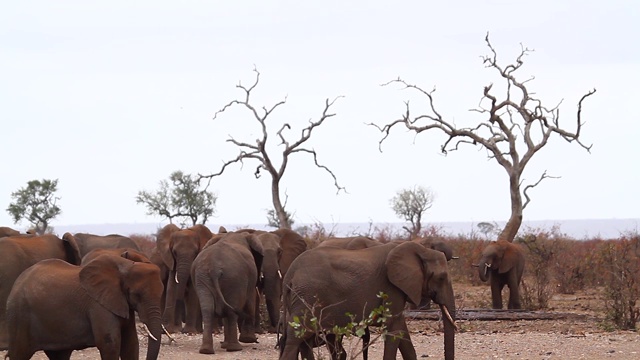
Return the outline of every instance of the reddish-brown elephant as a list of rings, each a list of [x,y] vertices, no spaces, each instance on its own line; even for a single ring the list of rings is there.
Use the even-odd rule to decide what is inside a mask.
[[[8,336],[6,320],[6,302],[12,287],[15,281],[22,272],[39,261],[54,258],[63,260],[75,265],[80,264],[81,259],[78,247],[73,239],[61,239],[54,235],[31,236],[27,237],[21,235],[14,237],[6,237],[0,239],[0,254],[2,254],[2,260],[0,263],[0,350],[6,350],[8,347]]]
[[[199,224],[187,229],[181,229],[172,223],[162,228],[158,233],[156,242],[159,255],[169,271],[166,287],[166,297],[164,305],[163,321],[168,331],[172,333],[181,331],[187,333],[196,333],[201,332],[201,325],[200,308],[197,296],[191,280],[191,266],[196,257],[213,235],[207,227]],[[180,319],[183,312],[185,317],[185,324],[184,329],[176,319]]]
[[[499,240],[489,244],[483,251],[478,265],[479,269],[479,276],[482,281],[490,281],[492,297],[492,305],[494,309],[503,309],[502,290],[506,284],[509,288],[509,294],[508,309],[521,309],[521,301],[519,287],[525,267],[525,256],[523,250],[519,245],[503,240]]]
[[[68,359],[73,351],[96,346],[102,359],[126,359],[133,360],[139,358],[139,347],[134,310],[148,331],[147,360],[154,360],[158,357],[162,332],[160,308],[160,298],[163,286],[160,280],[159,270],[154,264],[135,262],[113,254],[102,254],[83,266],[75,266],[58,259],[44,260],[24,271],[17,279],[7,301],[7,318],[9,333],[8,357],[13,360],[29,360],[36,351],[43,350],[50,359]]]

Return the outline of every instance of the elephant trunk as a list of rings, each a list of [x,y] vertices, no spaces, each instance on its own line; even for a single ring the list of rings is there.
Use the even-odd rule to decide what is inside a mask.
[[[161,344],[161,337],[163,333],[162,323],[162,319],[159,304],[159,299],[153,299],[155,300],[144,303],[138,311],[138,315],[141,321],[145,326],[148,332],[148,343],[146,359],[149,360],[156,360],[158,357]]]
[[[456,326],[454,322],[455,320],[455,305],[451,304],[452,305],[440,305],[442,313],[444,332],[444,344],[445,360],[451,360],[455,359],[455,336]],[[450,316],[445,315],[448,313]]]
[[[176,312],[178,304],[184,304],[185,293],[190,277],[191,262],[183,261],[178,260],[175,271],[171,271],[169,277],[166,292],[167,300],[166,298],[164,313],[164,323],[173,331],[175,331],[174,327],[176,326]]]
[[[147,352],[146,359],[149,360],[157,360],[161,344],[161,337],[163,333],[161,319],[159,311],[158,314],[145,323],[149,331]]]
[[[444,344],[445,360],[453,360],[455,357],[455,334],[457,327],[455,324],[456,309],[453,288],[450,282],[448,286],[435,300],[440,306],[443,321],[444,333]]]
[[[270,322],[270,326],[276,328],[279,320],[279,314],[281,302],[282,288],[282,281],[277,261],[267,262],[263,263],[264,285],[263,290]]]

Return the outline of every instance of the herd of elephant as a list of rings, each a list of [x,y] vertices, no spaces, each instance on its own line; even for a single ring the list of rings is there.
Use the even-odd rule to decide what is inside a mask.
[[[383,243],[367,237],[329,238],[310,250],[303,237],[291,230],[264,231],[249,229],[228,232],[222,227],[215,235],[204,224],[182,229],[171,223],[157,232],[155,249],[145,255],[130,238],[118,235],[64,234],[61,239],[54,235],[21,234],[7,227],[0,227],[0,251],[5,259],[0,264],[0,350],[8,350],[7,355],[11,360],[29,359],[40,349],[51,359],[69,359],[73,351],[97,346],[102,359],[139,359],[139,348],[135,314],[148,332],[147,359],[157,359],[163,333],[203,333],[199,353],[214,354],[213,334],[222,328],[223,340],[219,346],[227,351],[243,350],[241,343],[254,343],[261,330],[260,301],[264,299],[268,317],[267,330],[279,332],[280,359],[314,359],[313,347],[327,344],[333,359],[347,359],[338,335],[319,336],[318,332],[362,321],[382,305],[386,314],[384,321],[372,322],[368,326],[385,326],[384,359],[395,359],[398,349],[403,359],[417,359],[403,313],[407,303],[416,306],[432,301],[440,306],[443,322],[445,359],[454,359],[455,309],[454,294],[447,263],[455,257],[446,242],[417,239],[412,241]],[[520,308],[519,284],[524,267],[524,254],[518,246],[505,241],[496,241],[486,247],[478,264],[481,280],[490,279],[494,308],[502,308],[501,288],[510,287],[508,308]],[[368,327],[363,335],[363,356],[367,360]]]

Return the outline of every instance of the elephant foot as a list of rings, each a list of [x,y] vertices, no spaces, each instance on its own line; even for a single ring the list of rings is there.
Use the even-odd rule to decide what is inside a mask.
[[[191,335],[195,335],[202,332],[201,330],[199,333],[195,327],[191,326],[186,326],[182,329],[182,333]]]
[[[227,352],[240,351],[244,348],[242,346],[240,343],[234,342],[230,342],[232,343],[227,343],[225,349]]]
[[[204,354],[215,354],[215,352],[212,346],[204,346],[204,345],[199,349],[199,353]]]
[[[258,343],[258,341],[257,337],[253,334],[241,334],[239,338],[239,341],[243,343]]]

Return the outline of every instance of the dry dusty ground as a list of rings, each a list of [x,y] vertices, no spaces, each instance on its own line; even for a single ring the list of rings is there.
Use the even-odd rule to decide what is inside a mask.
[[[602,327],[602,301],[598,299],[598,292],[593,290],[572,295],[555,295],[551,302],[551,312],[568,313],[575,314],[564,319],[554,320],[531,320],[491,321],[465,320],[457,322],[461,331],[456,335],[456,359],[640,359],[640,333],[628,331],[607,332]],[[170,345],[164,337],[159,359],[278,359],[278,352],[274,347],[276,340],[275,334],[259,335],[259,344],[245,344],[244,350],[237,352],[227,352],[216,347],[216,355],[198,355],[201,336],[175,335],[176,342]],[[441,325],[438,321],[420,320],[409,320],[411,335],[419,358],[443,359],[443,351]],[[456,289],[458,309],[468,309],[489,296],[488,287],[466,287],[462,289]],[[73,352],[72,359],[99,359],[99,353],[94,349]],[[370,350],[370,359],[382,359],[382,343],[375,343]],[[349,350],[357,350],[361,345],[354,342],[345,346]],[[141,359],[143,359],[146,341],[143,337],[141,341]],[[46,359],[43,353],[38,353],[33,359]],[[220,336],[216,336],[215,341],[221,341]],[[1,357],[6,352],[0,352]]]

